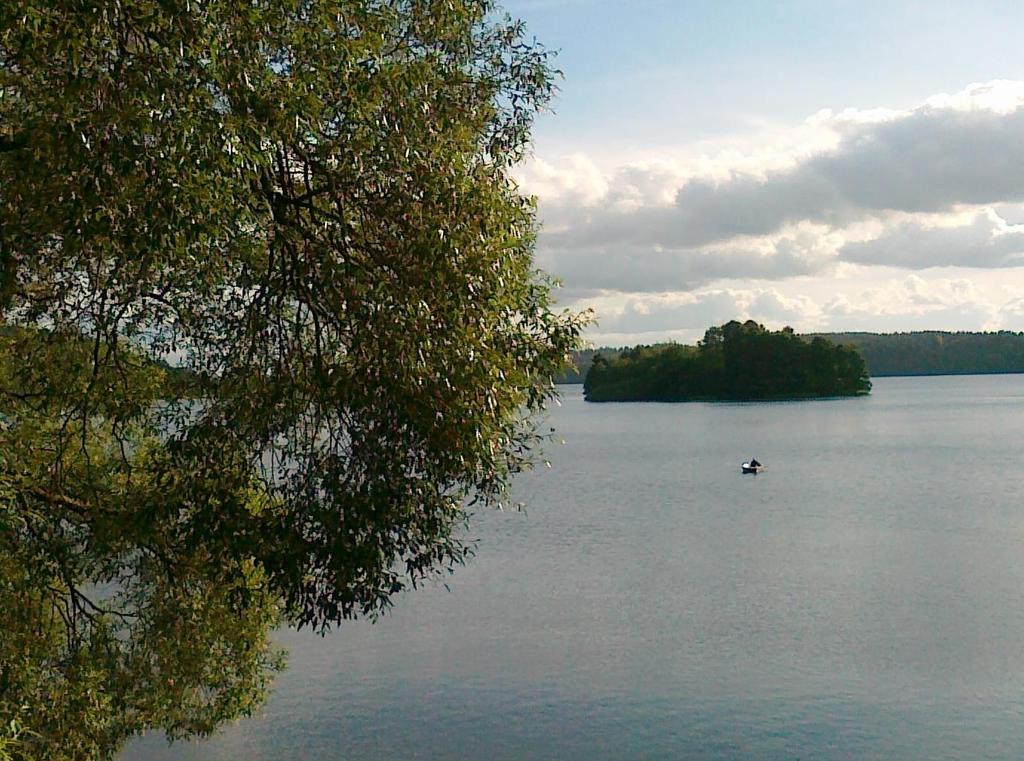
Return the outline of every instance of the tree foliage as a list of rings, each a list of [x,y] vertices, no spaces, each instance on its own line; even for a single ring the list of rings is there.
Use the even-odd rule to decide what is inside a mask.
[[[835,345],[820,337],[805,341],[788,328],[773,333],[753,321],[742,323],[732,321],[722,326],[709,328],[697,347],[670,344],[654,347],[641,346],[623,351],[610,361],[600,354],[594,356],[584,384],[584,392],[588,401],[765,400],[858,395],[868,393],[871,386],[863,360],[854,348]]]
[[[0,607],[25,613],[0,626],[0,718],[20,721],[14,757],[97,758],[109,755],[132,733],[158,726],[174,736],[210,732],[219,722],[252,710],[279,660],[266,635],[276,620],[324,628],[348,618],[381,613],[402,588],[463,560],[467,551],[457,536],[469,504],[494,502],[540,440],[535,420],[579,335],[581,318],[553,309],[549,282],[531,267],[536,222],[532,202],[520,196],[508,170],[525,151],[531,119],[553,92],[549,55],[486,0],[132,0],[92,3],[9,0],[0,7]]]

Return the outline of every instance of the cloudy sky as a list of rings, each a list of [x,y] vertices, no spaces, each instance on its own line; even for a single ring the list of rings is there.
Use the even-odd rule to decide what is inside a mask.
[[[506,0],[506,9],[526,21],[531,34],[559,52],[558,65],[565,74],[553,111],[537,122],[534,156],[517,172],[524,190],[538,196],[542,224],[537,263],[565,283],[559,298],[568,306],[593,308],[599,321],[588,336],[596,344],[620,345],[669,339],[693,341],[710,325],[748,316],[776,328],[788,324],[800,331],[872,330],[1024,330],[1024,44],[1024,2],[885,2],[833,0]]]

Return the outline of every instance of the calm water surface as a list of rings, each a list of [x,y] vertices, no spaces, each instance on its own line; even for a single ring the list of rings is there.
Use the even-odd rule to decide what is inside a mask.
[[[586,404],[571,386],[551,419],[567,443],[548,452],[553,465],[518,480],[516,494],[530,511],[477,515],[470,534],[479,540],[477,557],[442,586],[411,592],[377,625],[354,623],[325,638],[284,632],[291,663],[259,717],[231,726],[212,741],[171,745],[154,736],[132,744],[122,760],[153,759],[679,759],[1022,758],[1024,743],[1024,376],[877,379],[871,398],[775,404]],[[753,454],[769,466],[764,474],[743,477],[737,464]]]

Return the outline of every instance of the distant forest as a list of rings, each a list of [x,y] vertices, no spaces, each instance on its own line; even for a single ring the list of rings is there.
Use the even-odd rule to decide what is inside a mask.
[[[733,321],[721,326],[709,328],[696,347],[671,344],[625,350],[609,360],[599,353],[594,355],[584,382],[584,396],[589,401],[660,401],[796,399],[862,395],[869,392],[871,385],[864,362],[854,347],[839,345],[820,337],[806,339],[796,335],[790,328],[772,332],[752,320],[744,323]]]
[[[1006,331],[985,333],[928,331],[923,332],[884,334],[862,333],[836,333],[819,335],[835,343],[855,346],[864,358],[870,374],[876,376],[983,374],[1024,373],[1024,334]]]
[[[882,334],[861,332],[808,334],[804,338],[822,337],[834,343],[855,346],[865,361],[870,375],[876,377],[910,375],[984,374],[1024,373],[1024,333],[1006,332],[959,332],[925,331],[918,332]],[[622,348],[602,347],[578,352],[574,356],[576,369],[565,373],[557,379],[557,383],[582,383],[596,352],[609,360],[623,352]]]

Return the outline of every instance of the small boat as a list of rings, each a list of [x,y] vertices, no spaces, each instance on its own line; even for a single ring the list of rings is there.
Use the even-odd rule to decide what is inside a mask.
[[[764,470],[765,466],[754,459],[753,461],[741,463],[742,474],[756,474]]]

